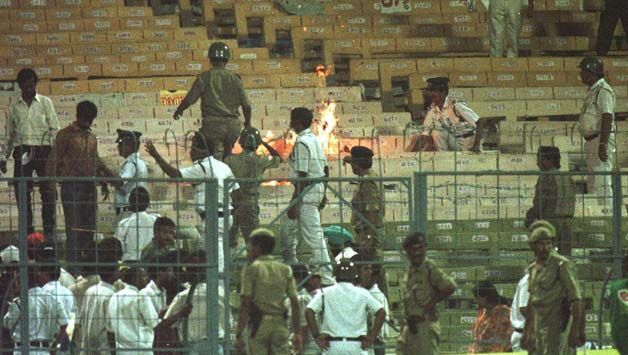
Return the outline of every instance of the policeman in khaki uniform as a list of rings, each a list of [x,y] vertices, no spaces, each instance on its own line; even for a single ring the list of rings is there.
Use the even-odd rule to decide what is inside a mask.
[[[565,257],[555,252],[553,242],[555,236],[551,229],[541,226],[532,231],[529,241],[531,248],[535,255],[535,260],[527,269],[529,276],[529,299],[525,326],[521,343],[523,348],[528,350],[531,354],[546,355],[575,354],[575,347],[581,346],[585,343],[584,324],[584,308],[573,264]]]
[[[575,185],[571,177],[567,175],[562,175],[544,174],[539,176],[536,185],[533,206],[527,211],[526,218],[526,225],[530,226],[533,221],[540,219],[546,219],[553,224],[556,230],[558,252],[567,256],[571,255],[573,231],[572,227],[576,201],[575,194]],[[537,164],[542,172],[558,172],[561,166],[560,163],[561,158],[560,151],[557,147],[547,146],[542,146],[538,148],[537,159]]]
[[[186,109],[192,105],[200,98],[201,102],[202,123],[200,131],[215,144],[215,150],[214,157],[219,160],[231,154],[233,146],[238,138],[242,128],[239,118],[238,109],[241,105],[244,118],[244,126],[249,128],[251,119],[251,106],[244,90],[240,77],[226,68],[227,63],[230,58],[230,52],[228,46],[222,42],[215,42],[210,45],[208,53],[211,65],[211,69],[198,75],[192,87],[174,113],[174,119],[178,120]]]
[[[431,103],[426,114],[423,125],[424,129],[419,138],[419,144],[424,147],[430,139],[430,136],[437,151],[470,151],[479,152],[481,140],[481,129],[479,116],[464,103],[456,101],[448,96],[449,90],[449,79],[446,77],[437,77],[427,79],[428,86],[427,90]]]
[[[406,286],[403,298],[405,317],[405,325],[402,329],[397,345],[397,355],[434,354],[439,354],[439,347],[440,325],[436,308],[437,304],[451,295],[457,287],[456,283],[430,260],[426,258],[426,243],[425,236],[420,233],[410,233],[404,241],[403,247],[410,262],[410,266],[406,275]]]
[[[586,156],[587,170],[591,172],[611,172],[613,165],[613,160],[615,152],[615,95],[613,90],[604,78],[604,67],[601,57],[586,57],[579,64],[581,80],[588,88],[579,121],[580,131],[585,142],[584,147]],[[612,191],[610,175],[588,175],[587,185],[589,192],[594,192],[598,200],[598,204],[607,208],[612,208]]]
[[[351,224],[355,232],[355,237],[359,248],[358,252],[362,255],[370,260],[381,257],[381,245],[380,240],[384,235],[384,202],[383,194],[381,190],[381,182],[370,180],[358,181],[358,188],[354,192],[351,202],[353,209],[351,217]],[[378,174],[372,169],[373,159],[373,153],[371,149],[363,146],[356,146],[351,149],[351,155],[343,158],[344,163],[350,164],[354,174],[362,178],[379,178]]]
[[[265,171],[271,168],[277,168],[282,161],[279,153],[268,144],[262,140],[261,135],[258,129],[251,127],[247,127],[242,132],[239,139],[239,143],[243,149],[242,153],[226,157],[225,162],[231,169],[236,178],[249,178],[262,179]],[[259,206],[258,204],[259,194],[258,190],[259,182],[240,182],[240,189],[234,192],[234,222],[230,232],[231,240],[233,246],[237,245],[237,234],[239,230],[247,244],[251,232],[259,226]],[[270,153],[270,156],[257,155],[256,151],[261,143]]]
[[[292,319],[292,329],[300,329],[300,313],[295,281],[290,267],[278,261],[273,260],[270,255],[275,247],[275,236],[271,231],[260,228],[251,233],[249,247],[249,258],[252,262],[243,268],[241,276],[241,305],[237,327],[235,347],[239,353],[243,353],[244,346],[243,333],[248,324],[248,335],[249,355],[291,355],[289,343],[289,332],[285,317],[284,299],[289,298],[290,302]],[[292,338],[292,343],[298,352],[302,344],[300,332],[295,332]]]

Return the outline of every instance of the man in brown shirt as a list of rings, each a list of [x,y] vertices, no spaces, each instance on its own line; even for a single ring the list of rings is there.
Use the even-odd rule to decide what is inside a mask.
[[[77,106],[76,121],[59,131],[46,166],[47,175],[61,177],[112,177],[116,174],[108,168],[98,155],[96,136],[91,132],[90,127],[97,115],[97,108],[95,104],[89,101],[82,101]],[[93,241],[96,224],[96,185],[94,181],[73,181],[63,180],[61,184],[61,197],[65,216],[66,236],[66,260],[70,263],[78,261],[80,256],[80,252],[89,241]],[[107,200],[109,193],[106,183],[101,183],[103,198]],[[70,267],[71,271],[76,271],[76,267]]]
[[[186,109],[192,105],[200,98],[201,102],[202,124],[200,131],[215,144],[214,158],[221,160],[231,154],[232,148],[239,136],[242,129],[238,109],[241,105],[244,118],[244,126],[249,128],[251,117],[251,107],[242,85],[241,77],[225,68],[230,57],[229,47],[224,42],[215,42],[209,48],[208,54],[211,65],[211,69],[198,75],[191,89],[174,113],[174,119],[178,120]]]

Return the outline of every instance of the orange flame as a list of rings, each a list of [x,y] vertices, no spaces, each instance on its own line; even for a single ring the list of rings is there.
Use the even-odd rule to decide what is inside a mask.
[[[338,154],[338,138],[333,132],[337,125],[338,121],[335,114],[336,104],[333,100],[325,100],[319,108],[319,118],[315,123],[314,130],[322,144],[324,151],[328,155]]]

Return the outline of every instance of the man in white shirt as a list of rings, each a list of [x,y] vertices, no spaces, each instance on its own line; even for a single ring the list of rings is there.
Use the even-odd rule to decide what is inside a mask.
[[[223,340],[225,323],[224,286],[219,285],[218,290],[218,315],[210,315],[207,310],[207,286],[204,267],[188,267],[188,275],[192,278],[190,287],[176,295],[169,307],[164,317],[166,321],[174,319],[174,326],[176,326],[179,334],[179,338],[183,343],[186,348],[186,354],[194,355],[209,354],[223,355],[223,347],[219,343],[219,348],[212,352],[209,348],[209,344],[207,340],[208,330],[208,320],[211,316],[213,321],[218,321],[218,337]],[[194,264],[206,264],[206,256],[204,251],[200,250],[186,262]]]
[[[141,158],[139,152],[141,132],[117,129],[118,137],[116,141],[119,155],[125,159],[120,169],[118,176],[123,179],[142,178],[147,178],[148,174],[146,163]],[[115,184],[114,206],[119,219],[124,218],[130,205],[129,199],[131,191],[135,188],[140,187],[147,188],[147,181],[125,181]]]
[[[301,327],[300,329],[291,329],[292,332],[300,332],[303,345],[301,352],[302,355],[321,355],[322,353],[311,334],[308,327],[305,315],[306,307],[317,294],[321,292],[321,278],[320,273],[314,273],[308,272],[307,267],[301,264],[292,265],[293,274],[297,285],[303,284],[303,288],[299,291],[297,295],[299,302],[299,309],[301,313],[300,317]],[[316,323],[320,326],[320,317],[316,316]],[[288,304],[287,304],[285,308],[290,309]],[[289,303],[287,299],[285,303]]]
[[[479,152],[481,141],[481,122],[479,116],[464,103],[456,101],[448,96],[449,90],[449,79],[446,77],[435,77],[427,79],[428,87],[427,89],[431,102],[423,124],[424,129],[419,138],[420,145],[425,146],[427,140],[431,138],[437,151],[470,151]]]
[[[584,147],[588,172],[604,172],[608,173],[612,171],[615,152],[615,94],[612,88],[604,79],[604,68],[602,59],[598,57],[586,57],[579,63],[581,81],[588,86],[579,121],[580,132],[584,140]],[[599,205],[608,209],[612,208],[612,194],[611,175],[588,175],[587,180],[588,193],[595,193]]]
[[[165,174],[172,178],[198,179],[207,180],[217,178],[218,186],[218,234],[217,238],[219,265],[219,272],[222,272],[224,268],[224,252],[223,243],[225,231],[229,231],[229,227],[232,222],[232,216],[229,212],[229,220],[225,221],[225,209],[232,210],[232,205],[223,206],[225,196],[229,196],[233,199],[232,192],[239,189],[239,185],[235,182],[231,183],[229,187],[225,189],[224,182],[225,179],[236,179],[229,166],[213,157],[214,151],[214,142],[207,139],[199,132],[196,132],[192,140],[192,145],[190,151],[190,155],[193,165],[179,170],[171,165],[163,159],[151,141],[147,141],[145,145],[146,150],[155,160]],[[205,206],[205,183],[194,183],[195,197],[195,209],[201,218],[201,223],[198,228],[200,233],[203,238],[208,237],[205,228],[206,211]],[[229,237],[227,234],[227,241]]]
[[[521,340],[526,319],[521,309],[527,308],[528,298],[529,300],[528,283],[529,274],[526,273],[518,283],[515,294],[514,295],[510,312],[510,321],[513,329],[513,333],[511,336],[511,345],[513,351],[519,351],[523,350],[521,347]]]
[[[28,354],[42,355],[50,353],[48,349],[55,341],[67,338],[66,328],[69,321],[69,316],[59,301],[51,294],[43,290],[37,283],[38,276],[37,271],[34,265],[29,265],[28,274],[28,284],[29,282],[28,300],[29,338],[30,342]],[[21,354],[21,346],[24,345],[20,343],[21,333],[20,326],[21,316],[20,299],[16,298],[9,306],[8,312],[4,316],[4,326],[12,330],[12,336],[15,342],[16,349],[14,354]]]
[[[386,315],[383,305],[373,298],[368,291],[352,284],[358,280],[358,271],[354,263],[348,260],[343,260],[336,265],[335,275],[337,284],[324,289],[314,297],[307,307],[306,317],[309,328],[319,347],[329,355],[354,354],[367,355],[369,349],[378,337]],[[374,316],[375,320],[371,329],[367,329],[367,319],[368,315]],[[315,313],[319,313],[322,320],[322,325],[319,329],[315,319]]]
[[[82,305],[78,308],[73,335],[73,341],[79,347],[78,352],[83,355],[91,354],[104,355],[110,355],[111,349],[115,348],[115,343],[113,340],[113,334],[110,334],[111,342],[109,342],[107,325],[108,309],[109,302],[115,291],[113,284],[117,279],[117,265],[120,255],[121,243],[115,238],[110,237],[102,240],[98,245],[99,249],[115,252],[110,252],[100,253],[98,260],[102,263],[98,267],[98,275],[93,275],[98,277],[98,283],[89,287],[84,293]]]
[[[46,176],[45,167],[53,141],[59,128],[59,124],[55,110],[51,100],[45,96],[37,94],[36,88],[38,81],[38,75],[31,69],[21,69],[17,76],[17,81],[21,94],[9,108],[7,124],[7,140],[4,146],[4,156],[0,158],[0,172],[3,174],[7,172],[6,162],[12,155],[14,160],[13,176],[16,178],[21,177]],[[56,191],[53,184],[42,184],[40,186],[40,192],[42,204],[42,221],[45,237],[54,238],[55,232]],[[21,199],[17,199],[19,211],[26,210],[27,234],[34,233],[31,199],[33,188],[33,183],[29,181],[26,185],[26,202],[25,206],[19,206]],[[19,184],[15,183],[15,195],[20,196]]]
[[[150,243],[153,238],[154,230],[154,225],[159,215],[146,212],[150,202],[150,197],[148,191],[143,187],[138,187],[131,190],[128,210],[130,214],[119,222],[116,230],[115,237],[121,241],[123,250],[122,261],[138,261],[144,248]]]
[[[122,280],[126,283],[125,288],[117,292],[111,297],[108,308],[108,328],[114,334],[116,347],[123,351],[131,351],[135,354],[140,354],[153,355],[152,351],[154,336],[154,329],[159,323],[159,318],[152,305],[150,298],[144,295],[140,294],[139,290],[145,287],[148,282],[146,273],[142,268],[136,267],[132,267],[124,271]]]
[[[309,109],[302,107],[298,107],[291,110],[290,126],[298,135],[289,158],[290,177],[295,188],[291,201],[292,205],[287,212],[287,217],[292,220],[298,219],[298,234],[290,237],[295,238],[299,236],[309,245],[312,252],[310,263],[316,265],[320,270],[324,279],[331,279],[330,259],[324,238],[320,212],[325,196],[325,186],[323,181],[304,181],[305,178],[322,179],[328,176],[327,160],[321,143],[311,130],[313,115]]]

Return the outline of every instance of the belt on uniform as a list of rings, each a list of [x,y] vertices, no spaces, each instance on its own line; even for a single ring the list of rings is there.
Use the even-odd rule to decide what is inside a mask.
[[[362,341],[363,337],[328,337],[327,339],[330,341]]]
[[[590,141],[595,139],[599,137],[600,134],[598,133],[594,134],[588,136],[584,136],[585,141]]]
[[[457,135],[456,138],[467,138],[471,137],[475,135],[475,132],[468,132],[466,133],[461,135]]]
[[[524,331],[524,329],[522,328],[513,328],[514,331],[519,333],[523,333]]]
[[[205,219],[206,218],[206,214],[203,210],[203,212],[200,212],[199,215],[201,218],[201,219]],[[218,217],[221,218],[225,217],[224,216],[224,213],[221,211],[218,212]]]
[[[30,341],[29,345],[33,347],[39,347],[48,348],[49,346],[49,341],[45,340],[41,341]],[[22,343],[18,342],[16,344],[17,347],[20,347]]]

